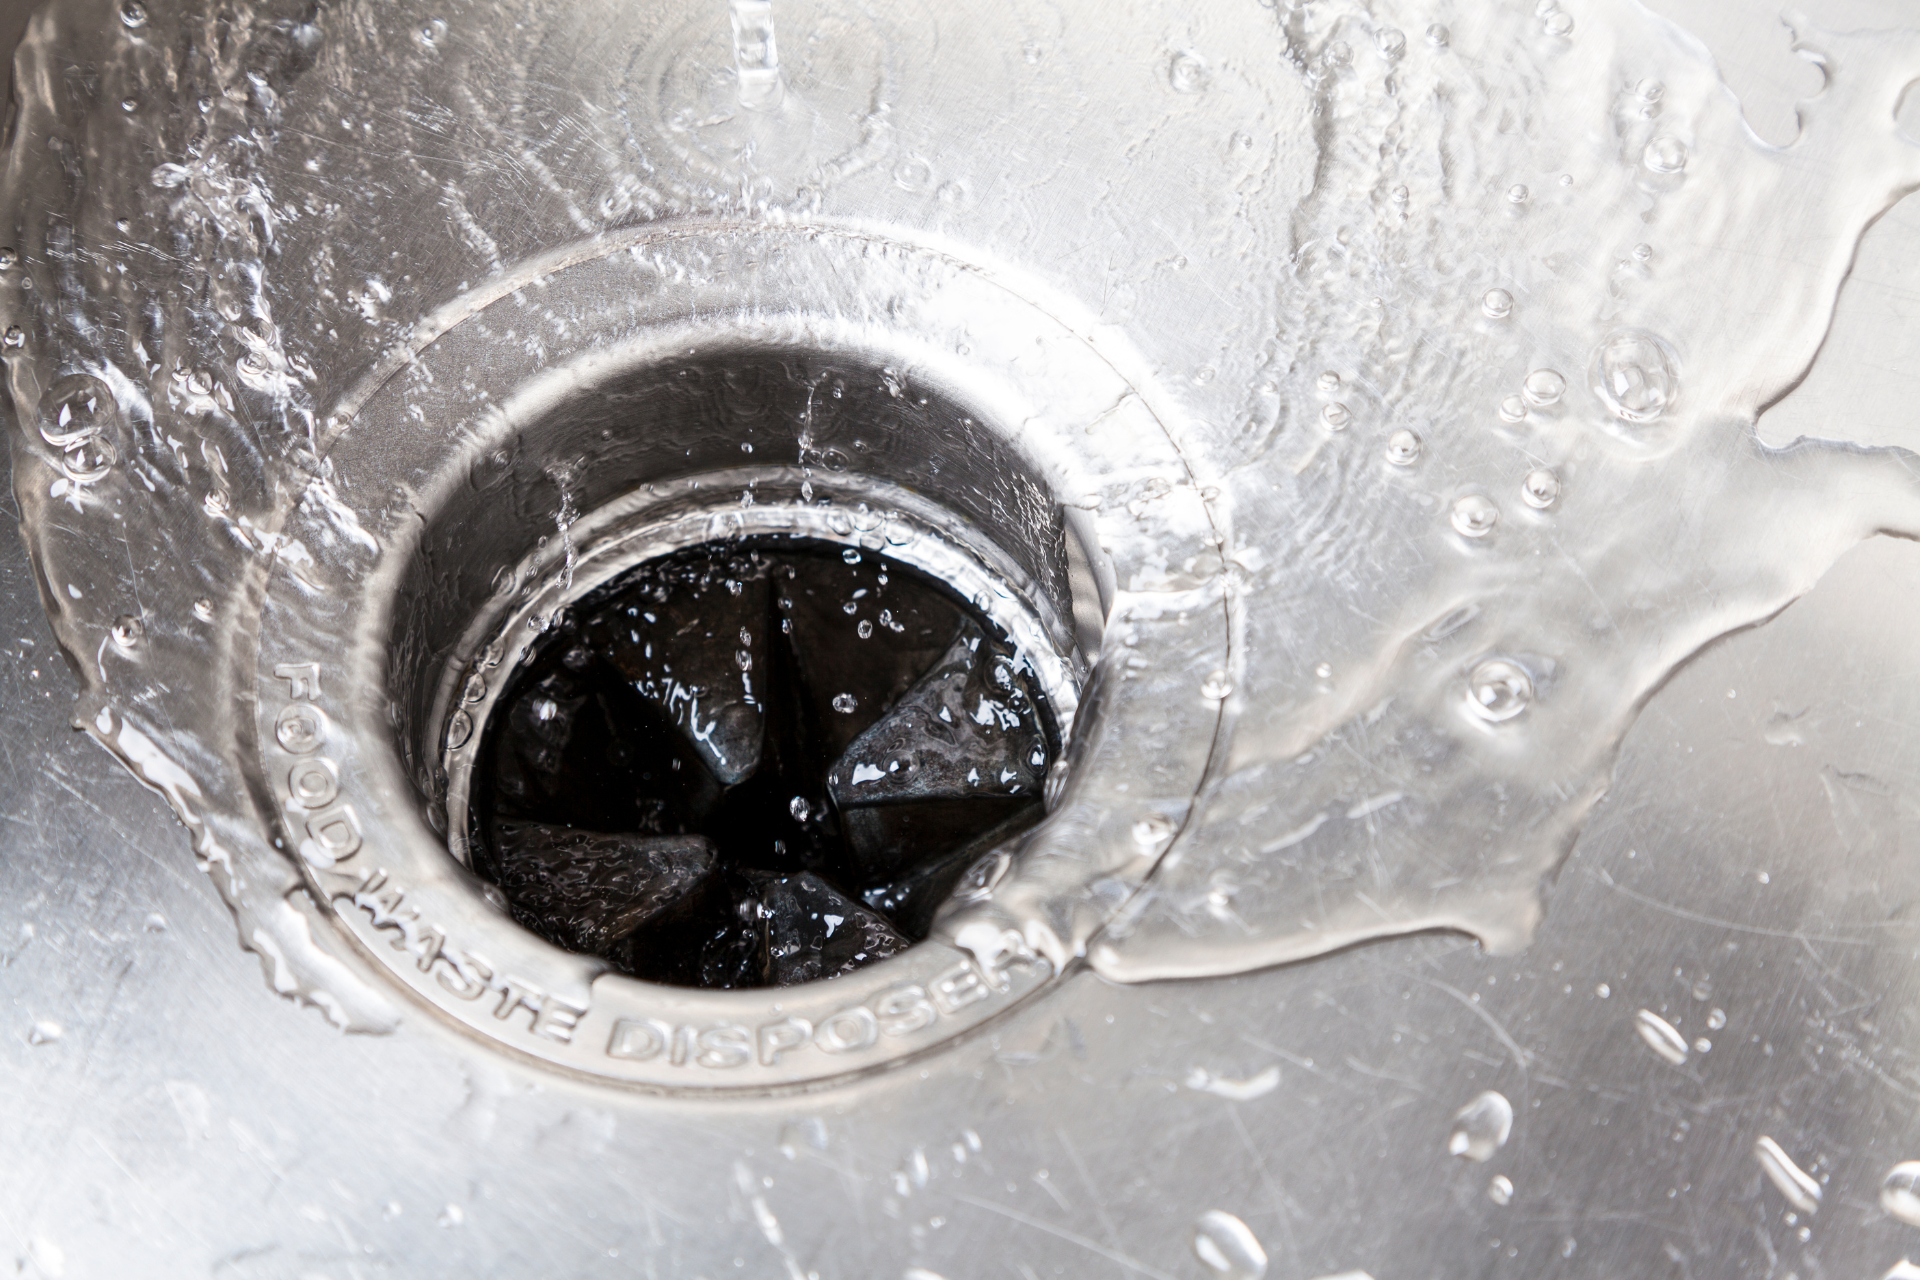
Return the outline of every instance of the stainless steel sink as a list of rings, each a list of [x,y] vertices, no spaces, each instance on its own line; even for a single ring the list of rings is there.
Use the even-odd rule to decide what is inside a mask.
[[[1920,693],[1906,635],[1920,581],[1912,393],[1920,380],[1919,145],[1920,18],[1904,0],[1833,7],[1791,37],[1764,5],[1613,2],[888,7],[831,1],[259,7],[55,0],[24,20],[1,205],[0,321],[17,518],[0,553],[8,756],[1,813],[0,1225],[21,1274],[879,1276],[1895,1276],[1920,1249],[1916,891],[1903,846],[1920,771]],[[733,991],[646,983],[518,925],[467,847],[478,757],[516,668],[579,602],[657,557],[720,541],[793,539],[929,574],[1007,644],[1056,722],[1043,823],[981,850],[922,944],[829,981]]]

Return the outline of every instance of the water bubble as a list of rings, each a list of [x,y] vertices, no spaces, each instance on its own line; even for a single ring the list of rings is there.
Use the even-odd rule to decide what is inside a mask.
[[[1543,28],[1548,35],[1559,37],[1565,37],[1571,34],[1575,24],[1572,16],[1561,10],[1556,9],[1544,15]]]
[[[1632,256],[1636,261],[1644,263],[1650,260],[1653,252],[1652,247],[1645,243],[1635,244],[1631,252]]]
[[[1629,423],[1642,424],[1658,419],[1671,403],[1676,390],[1673,358],[1667,345],[1658,336],[1642,330],[1621,329],[1609,335],[1595,351],[1588,375],[1591,387],[1613,415]]]
[[[1192,1237],[1192,1248],[1195,1255],[1210,1272],[1224,1280],[1260,1280],[1266,1273],[1268,1265],[1267,1254],[1257,1238],[1242,1220],[1221,1210],[1208,1210],[1195,1221]]]
[[[19,348],[24,346],[26,338],[25,332],[18,324],[7,328],[4,335],[4,346],[11,348]]]
[[[1337,392],[1342,385],[1342,380],[1338,372],[1326,371],[1317,376],[1317,388],[1324,394],[1331,394]]]
[[[144,637],[144,625],[141,620],[133,615],[128,614],[117,617],[110,628],[110,635],[113,643],[122,650],[132,650],[140,645]]]
[[[1336,402],[1326,406],[1323,411],[1322,418],[1328,428],[1334,431],[1342,431],[1351,423],[1351,413],[1344,403]]]
[[[17,265],[18,259],[17,251],[10,247],[0,247],[0,270],[7,270]]]
[[[1392,200],[1396,205],[1405,206],[1410,202],[1411,195],[1408,187],[1404,185],[1397,185],[1392,190],[1390,194]]]
[[[788,806],[790,814],[796,822],[806,823],[811,809],[808,802],[803,796],[796,795],[791,798]]]
[[[1659,101],[1664,96],[1665,86],[1659,80],[1650,78],[1641,80],[1636,87],[1637,94],[1644,101],[1650,103]]]
[[[187,376],[186,383],[188,390],[196,396],[206,396],[211,394],[214,384],[212,377],[208,372],[202,369],[195,369]]]
[[[1566,381],[1563,375],[1551,369],[1539,369],[1531,372],[1524,381],[1523,389],[1526,399],[1535,406],[1547,406],[1558,402],[1564,393]]]
[[[1483,538],[1494,529],[1499,519],[1498,509],[1492,501],[1480,494],[1465,494],[1454,501],[1450,517],[1452,526],[1462,536],[1472,538]]]
[[[873,631],[873,625],[872,621],[863,619],[858,624],[856,629],[859,637],[864,640],[871,638]]]
[[[843,562],[850,565],[859,564],[862,559],[861,553],[857,550],[849,548],[842,552],[842,558]],[[851,532],[851,523],[849,522],[847,531]]]
[[[1823,1197],[1823,1190],[1818,1181],[1799,1167],[1777,1142],[1768,1136],[1763,1135],[1754,1142],[1753,1153],[1768,1178],[1795,1209],[1808,1214],[1816,1212]]]
[[[124,113],[131,114],[137,111],[139,106],[139,102],[137,98],[131,96],[121,100],[120,107]]]
[[[1523,498],[1527,505],[1538,510],[1548,509],[1556,502],[1560,492],[1560,483],[1552,470],[1536,469],[1528,474],[1523,481],[1522,488]]]
[[[1343,41],[1334,41],[1326,47],[1323,56],[1324,64],[1330,67],[1340,67],[1348,65],[1352,59],[1352,51],[1350,46]]]
[[[195,617],[203,622],[212,622],[214,617],[214,605],[211,599],[206,597],[200,597],[193,602],[192,611]]]
[[[1663,174],[1677,173],[1685,168],[1689,155],[1687,146],[1681,140],[1670,135],[1660,135],[1649,141],[1643,150],[1642,163],[1652,172]]]
[[[117,460],[117,452],[112,444],[105,439],[96,437],[80,441],[65,451],[61,464],[63,472],[76,484],[90,484],[104,478]]]
[[[120,6],[120,19],[128,29],[136,29],[145,25],[148,20],[148,13],[145,7],[136,0],[128,0]]]
[[[1894,1165],[1883,1178],[1879,1196],[1880,1206],[1886,1214],[1907,1225],[1920,1226],[1920,1161],[1904,1161]]]
[[[1611,989],[1608,983],[1603,982],[1596,985],[1595,994],[1598,998],[1605,999],[1609,998],[1611,994]]]
[[[1531,678],[1523,668],[1506,659],[1495,658],[1481,662],[1471,672],[1468,682],[1469,705],[1477,716],[1491,723],[1499,723],[1513,718],[1526,710],[1534,694]]]
[[[1724,1010],[1716,1007],[1710,1011],[1707,1020],[1707,1026],[1709,1030],[1718,1030],[1724,1028],[1727,1023],[1727,1016]]]
[[[1685,1039],[1671,1023],[1649,1009],[1643,1008],[1635,1013],[1635,1029],[1641,1040],[1658,1056],[1672,1065],[1682,1065],[1688,1060],[1689,1048]]]
[[[1482,312],[1490,319],[1506,319],[1512,312],[1514,300],[1510,292],[1502,288],[1492,288],[1485,293],[1481,301]]]
[[[66,450],[107,430],[117,420],[117,404],[104,384],[89,375],[72,375],[58,381],[43,402],[39,432],[46,443],[57,449]]]
[[[1419,459],[1422,445],[1419,436],[1410,430],[1402,429],[1394,432],[1388,439],[1385,452],[1389,462],[1397,466],[1410,466]]]
[[[1447,1148],[1450,1154],[1479,1163],[1485,1163],[1506,1143],[1511,1133],[1514,1116],[1512,1105],[1504,1095],[1496,1091],[1486,1091],[1477,1096],[1455,1114]]]
[[[1224,670],[1216,669],[1207,675],[1201,685],[1202,696],[1210,700],[1219,701],[1228,697],[1233,691],[1233,683]]]
[[[1450,43],[1450,31],[1444,24],[1434,23],[1426,27],[1425,36],[1429,44],[1436,48],[1446,48]]]
[[[1173,54],[1169,64],[1168,77],[1171,87],[1177,92],[1185,94],[1199,93],[1206,89],[1210,81],[1210,73],[1206,61],[1198,54],[1188,49]]]
[[[1509,423],[1517,423],[1524,420],[1527,414],[1527,404],[1521,395],[1509,395],[1502,400],[1498,410],[1499,415],[1502,420]]]
[[[1529,188],[1524,184],[1515,184],[1507,190],[1507,199],[1511,204],[1518,205],[1525,204],[1530,198],[1531,194]]]
[[[1487,1196],[1494,1204],[1504,1207],[1511,1204],[1514,1193],[1514,1187],[1510,1179],[1504,1175],[1496,1175],[1489,1181]]]
[[[843,714],[853,714],[858,708],[858,699],[849,692],[842,692],[834,696],[831,704],[836,712]]]
[[[1404,54],[1406,46],[1406,36],[1400,29],[1388,26],[1379,31],[1376,35],[1377,46],[1382,56],[1391,60],[1398,59]]]
[[[1332,681],[1334,670],[1331,664],[1326,662],[1320,662],[1314,669],[1314,676],[1321,681]]]
[[[1697,1037],[1693,1043],[1692,1048],[1695,1053],[1704,1054],[1711,1051],[1712,1043],[1709,1038],[1703,1036]]]
[[[465,746],[472,736],[473,724],[471,716],[464,710],[456,710],[449,718],[447,725],[446,740],[446,749],[456,751]]]

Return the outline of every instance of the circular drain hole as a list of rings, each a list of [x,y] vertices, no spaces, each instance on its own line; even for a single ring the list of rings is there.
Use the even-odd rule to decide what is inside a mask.
[[[971,864],[1036,822],[1059,739],[1043,687],[1001,627],[949,587],[908,564],[873,551],[801,537],[766,536],[708,541],[647,560],[564,608],[523,656],[486,718],[469,785],[469,864],[504,893],[516,920],[548,941],[654,983],[709,988],[783,986],[841,976],[903,951],[926,936],[936,910]],[[451,728],[449,743],[473,732],[470,719]]]

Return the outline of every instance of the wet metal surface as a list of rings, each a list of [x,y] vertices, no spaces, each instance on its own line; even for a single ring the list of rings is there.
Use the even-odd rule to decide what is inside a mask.
[[[1530,942],[1500,957],[1450,933],[1393,938],[1238,977],[1117,985],[1079,967],[970,1033],[877,1074],[804,1091],[718,1098],[601,1085],[505,1054],[399,995],[392,1035],[349,1035],[273,990],[292,977],[235,947],[233,918],[167,805],[73,725],[73,686],[12,522],[0,534],[0,790],[0,1081],[0,1243],[22,1274],[234,1276],[524,1275],[1027,1276],[1495,1276],[1881,1276],[1920,1249],[1920,1205],[1899,1165],[1920,1158],[1920,939],[1911,844],[1920,771],[1920,673],[1909,638],[1920,567],[1913,545],[1880,537],[1855,547],[1777,619],[1711,643],[1654,693],[1625,735],[1606,793],[1548,887]],[[1909,200],[1867,232],[1824,349],[1805,382],[1760,421],[1763,441],[1813,434],[1920,448],[1911,408],[1920,368],[1920,215]],[[1804,92],[1769,11],[1705,4],[1669,10],[1709,40],[1764,134]],[[1902,6],[1860,6],[1828,23],[1886,24]],[[1514,697],[1510,673],[1474,687],[1488,709]],[[1181,63],[1176,91],[1215,71]]]

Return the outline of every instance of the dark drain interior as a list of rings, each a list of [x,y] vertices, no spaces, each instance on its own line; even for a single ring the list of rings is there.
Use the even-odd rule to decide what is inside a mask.
[[[560,947],[600,956],[627,974],[672,985],[724,988],[785,985],[836,976],[898,952],[926,936],[935,910],[973,859],[1038,820],[1045,776],[1058,742],[1032,676],[994,626],[940,583],[880,554],[814,542],[768,539],[708,543],[646,563],[572,607],[515,675],[487,726],[475,775],[472,840],[474,868],[501,888],[519,922]]]

